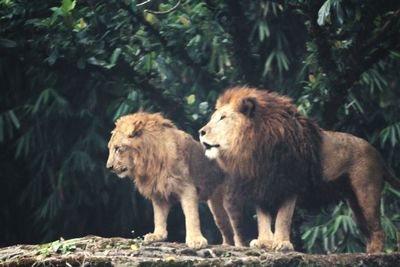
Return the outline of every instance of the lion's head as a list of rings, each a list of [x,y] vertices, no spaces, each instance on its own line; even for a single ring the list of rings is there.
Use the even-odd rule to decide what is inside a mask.
[[[291,99],[272,92],[264,91],[246,87],[236,87],[228,90],[219,97],[215,106],[216,110],[212,115],[210,121],[199,131],[201,143],[205,149],[206,156],[213,159],[215,158],[219,160],[221,165],[233,165],[224,167],[232,170],[234,165],[241,168],[245,166],[249,168],[248,172],[254,174],[257,168],[251,164],[258,156],[262,157],[262,153],[266,145],[274,144],[284,139],[288,132],[284,125],[296,112],[296,108]],[[239,160],[243,164],[237,164]]]
[[[200,135],[200,140],[205,149],[206,156],[212,159],[217,158],[220,154],[225,152],[230,153],[235,149],[235,144],[237,140],[242,138],[246,128],[251,127],[251,122],[248,117],[252,115],[255,105],[254,99],[250,98],[244,98],[241,105],[237,105],[237,103],[233,103],[226,105],[221,105],[217,103],[216,111],[212,114],[211,118],[207,125],[205,126],[199,131]]]
[[[109,156],[107,162],[107,168],[113,171],[121,178],[139,176],[146,174],[150,174],[152,170],[158,168],[157,163],[164,155],[160,155],[168,152],[162,150],[162,136],[166,128],[176,128],[170,120],[166,119],[159,113],[152,114],[144,112],[139,112],[134,114],[123,116],[116,121],[116,126],[112,133],[108,146],[109,150]]]
[[[121,178],[123,178],[130,175],[133,171],[132,149],[131,142],[130,138],[121,132],[114,130],[112,132],[112,136],[108,144],[109,152],[107,163],[107,168],[111,170],[115,173]]]

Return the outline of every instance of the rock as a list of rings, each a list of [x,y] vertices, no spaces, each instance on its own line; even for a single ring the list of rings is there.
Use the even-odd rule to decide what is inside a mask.
[[[248,248],[241,248],[217,245],[197,250],[189,248],[184,244],[178,243],[159,242],[151,244],[146,244],[141,239],[104,238],[92,236],[81,238],[56,241],[48,244],[40,245],[22,245],[0,248],[0,266],[59,266],[189,266],[309,266],[378,266],[383,267],[400,266],[400,252],[391,253],[369,254],[363,253],[319,255],[294,252],[273,252],[260,249]]]

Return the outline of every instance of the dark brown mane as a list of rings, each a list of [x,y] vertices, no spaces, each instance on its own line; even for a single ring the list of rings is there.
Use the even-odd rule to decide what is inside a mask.
[[[289,97],[279,95],[273,92],[263,91],[245,87],[236,87],[226,91],[217,101],[216,108],[226,105],[232,105],[235,110],[239,111],[244,99],[252,99],[255,105],[254,116],[246,118],[251,121],[250,125],[242,135],[243,140],[236,142],[238,146],[225,158],[233,169],[233,173],[238,173],[245,178],[252,179],[252,186],[251,190],[257,202],[265,203],[269,207],[278,207],[281,202],[292,195],[304,193],[309,187],[318,184],[321,179],[321,131],[316,123],[300,114]]]

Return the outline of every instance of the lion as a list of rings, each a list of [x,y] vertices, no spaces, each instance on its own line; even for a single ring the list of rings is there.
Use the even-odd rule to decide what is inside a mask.
[[[209,160],[204,154],[201,144],[193,139],[190,135],[180,130],[169,120],[165,118],[159,113],[138,112],[134,114],[123,116],[116,121],[116,126],[108,143],[109,155],[107,162],[107,168],[113,171],[121,178],[126,177],[132,178],[139,192],[145,197],[151,200],[154,213],[154,232],[144,235],[144,241],[164,241],[167,237],[167,218],[171,205],[176,201],[180,201],[185,216],[186,234],[186,244],[192,248],[201,248],[207,246],[207,241],[201,233],[198,208],[198,200],[207,200],[210,208],[223,239],[223,244],[233,244],[232,231],[226,212],[222,205],[223,187],[219,185],[224,181],[224,175],[216,163]]]
[[[318,195],[337,196],[346,201],[352,210],[356,223],[367,241],[367,253],[382,252],[384,244],[384,234],[380,221],[380,198],[384,179],[400,190],[400,183],[385,164],[376,149],[366,141],[350,134],[323,130],[312,120],[307,118],[299,113],[291,98],[272,92],[246,87],[234,87],[226,91],[218,98],[215,111],[210,120],[199,132],[201,142],[205,150],[205,155],[211,159],[215,159],[229,177],[225,183],[225,191],[224,204],[233,228],[235,246],[244,246],[242,219],[243,202],[247,198],[255,204],[258,221],[258,237],[250,242],[250,246],[263,247],[280,251],[292,251],[293,246],[290,240],[290,231],[293,213],[297,202],[302,204],[319,202]],[[272,217],[276,216],[274,234],[271,229]]]

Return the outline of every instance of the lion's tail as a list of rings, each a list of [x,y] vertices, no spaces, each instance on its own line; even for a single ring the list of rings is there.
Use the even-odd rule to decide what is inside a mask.
[[[400,179],[397,178],[394,174],[392,169],[385,165],[384,166],[384,171],[383,175],[385,180],[394,187],[398,190],[400,190]]]

